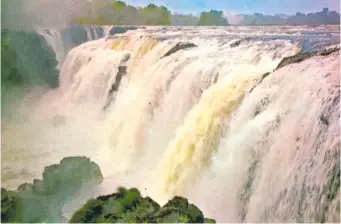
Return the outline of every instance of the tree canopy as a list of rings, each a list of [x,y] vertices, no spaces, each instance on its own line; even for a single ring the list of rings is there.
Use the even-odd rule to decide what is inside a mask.
[[[208,12],[205,12],[201,13],[199,24],[199,25],[210,26],[221,26],[228,25],[228,23],[227,19],[223,17],[223,13],[222,11],[212,10]]]
[[[110,1],[104,0],[102,1],[98,1],[88,5],[88,9],[83,11],[92,12],[87,14],[87,16],[79,16],[73,19],[70,23],[83,24],[110,25],[114,24],[115,25],[169,25],[172,23],[170,21],[171,15],[170,11],[164,6],[158,6],[154,4],[150,4],[144,7],[136,7],[129,5],[122,1]]]

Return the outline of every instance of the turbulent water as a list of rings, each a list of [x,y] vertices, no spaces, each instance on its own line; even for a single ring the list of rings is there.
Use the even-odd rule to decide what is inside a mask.
[[[302,51],[319,50],[326,46],[339,43],[339,26],[302,27],[165,28],[149,27],[111,36],[109,27],[100,35],[88,34],[88,39],[96,39],[74,48],[63,58],[67,51],[57,49],[64,46],[57,34],[49,42],[56,51],[62,52],[58,58],[60,62],[60,88],[42,93],[37,90],[27,97],[17,113],[16,120],[3,124],[2,163],[2,185],[12,188],[39,176],[45,166],[57,162],[65,156],[78,155],[88,156],[99,164],[105,176],[105,181],[94,194],[111,193],[119,185],[136,187],[161,203],[176,195],[185,196],[198,205],[206,214],[220,222],[300,222],[339,221],[339,207],[340,145],[339,109],[340,93],[340,53],[336,52],[326,56],[319,56],[275,70],[282,59]],[[180,43],[191,43],[196,45],[177,51],[173,49]]]

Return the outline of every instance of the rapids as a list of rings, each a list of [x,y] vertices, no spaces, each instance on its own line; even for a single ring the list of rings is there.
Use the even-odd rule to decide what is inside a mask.
[[[54,50],[60,63],[59,88],[47,91],[34,91],[25,98],[14,119],[2,124],[2,185],[13,189],[23,182],[29,182],[41,174],[43,167],[57,162],[64,156],[87,155],[101,167],[105,180],[93,194],[98,195],[113,192],[117,186],[136,187],[162,204],[174,195],[184,196],[199,206],[205,214],[221,222],[300,222],[339,221],[339,186],[334,180],[340,178],[340,120],[340,53],[336,52],[326,56],[319,56],[275,70],[282,59],[302,51],[319,50],[326,46],[339,43],[339,26],[323,26],[315,27],[302,26],[298,27],[243,27],[209,28],[149,27],[145,29],[131,30],[121,34],[110,35],[110,27],[100,32],[96,29],[87,33],[87,42],[73,48],[65,45],[57,31],[40,31]],[[177,51],[164,57],[177,43],[191,43],[197,46]],[[73,206],[68,206],[65,212],[69,213]]]

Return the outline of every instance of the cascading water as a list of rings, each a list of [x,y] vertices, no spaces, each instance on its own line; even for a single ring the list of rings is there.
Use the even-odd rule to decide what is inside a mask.
[[[103,171],[105,180],[96,194],[112,193],[118,185],[138,187],[141,191],[162,203],[175,195],[185,196],[202,208],[205,213],[221,222],[259,222],[340,220],[336,215],[340,187],[329,186],[336,173],[340,150],[339,131],[339,51],[326,56],[318,56],[274,71],[281,60],[298,52],[306,50],[302,43],[306,31],[314,32],[308,27],[283,28],[269,27],[253,29],[248,27],[208,28],[160,28],[150,27],[88,42],[71,50],[60,67],[60,87],[40,97],[29,119],[18,124],[6,124],[3,133],[3,159],[2,172],[6,177],[1,183],[10,188],[25,180],[39,175],[43,167],[70,155],[86,155],[98,163]],[[338,43],[339,26],[320,26],[316,36],[309,36],[312,43],[334,44]],[[333,33],[334,39],[324,39],[320,32]],[[22,141],[12,141],[13,134]],[[106,28],[104,33],[111,33]]]
[[[56,55],[56,59],[59,63],[57,67],[58,68],[59,68],[64,59],[67,54],[67,50],[65,47],[65,43],[63,43],[63,38],[60,31],[55,29],[47,29],[39,28],[40,27],[36,28],[36,32],[44,37],[46,41],[50,46],[55,53]]]
[[[86,27],[78,26],[73,26],[69,27],[56,29],[36,27],[35,29],[38,34],[42,35],[53,50],[55,52],[57,61],[59,62],[58,69],[60,69],[63,62],[69,51],[73,48],[79,45],[88,41],[96,40],[108,36],[110,31],[114,27],[110,26],[90,26]]]

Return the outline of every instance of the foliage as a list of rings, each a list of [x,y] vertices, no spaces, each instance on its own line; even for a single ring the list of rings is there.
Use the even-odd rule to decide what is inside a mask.
[[[138,11],[140,15],[141,19],[143,19],[143,24],[150,25],[170,25],[170,12],[166,7],[162,6],[159,7],[153,4],[150,4],[143,8],[139,8]]]
[[[55,164],[45,168],[43,174],[43,180],[34,180],[32,184],[23,184],[18,187],[17,191],[8,191],[2,188],[1,191],[1,212],[2,222],[67,222],[61,215],[61,211],[65,203],[73,197],[81,188],[88,187],[101,182],[103,178],[98,165],[83,157],[69,157],[63,159],[59,164]],[[140,193],[136,188],[128,189],[120,187],[115,194],[101,196],[96,199],[91,199],[86,202],[85,205],[73,214],[70,220],[71,223],[158,223],[202,223],[204,222],[215,223],[213,219],[205,219],[202,211],[193,204],[189,204],[187,199],[180,197],[175,197],[161,208],[155,201],[148,197],[142,197]]]
[[[123,223],[127,222],[160,223],[170,223],[174,222],[183,223],[201,223],[206,222],[211,223],[215,223],[215,221],[211,219],[205,219],[203,213],[194,205],[188,203],[187,199],[180,197],[175,197],[167,203],[164,207],[160,208],[158,204],[148,197],[144,198],[142,197],[137,189],[131,189],[119,188],[117,193],[105,196],[101,196],[96,199],[91,199],[80,209],[74,213],[70,221],[72,223]]]
[[[52,87],[56,87],[58,84],[58,71],[56,70],[57,62],[54,53],[47,45],[45,39],[41,36],[34,32],[15,31],[3,30],[2,29],[1,34],[2,41],[1,42],[1,73],[2,71],[1,80],[3,85],[11,85],[32,84],[39,82],[47,83]]]
[[[223,13],[222,11],[212,10],[208,12],[205,12],[201,13],[199,24],[199,25],[208,26],[221,26],[228,25],[228,23],[227,19],[223,17]]]
[[[7,191],[6,189],[2,188],[1,189],[1,221],[4,222],[8,222],[15,219],[15,211],[17,196],[15,192],[11,191]]]
[[[98,184],[104,180],[98,165],[92,162],[88,158],[82,157],[69,157],[63,159],[60,164],[56,164],[45,168],[43,174],[43,180],[39,180],[35,179],[32,184],[25,183],[19,186],[17,191],[8,191],[2,188],[1,197],[2,222],[56,222],[67,221],[60,215],[64,204],[74,195],[82,189]],[[92,211],[96,213],[98,205],[92,207]]]
[[[43,37],[32,31],[14,31],[6,29],[2,29],[1,32],[1,91],[2,98],[1,103],[1,113],[2,118],[9,117],[12,115],[12,108],[16,108],[16,105],[29,89],[34,86],[41,85],[47,85],[53,88],[58,86],[58,70],[56,69],[57,63],[54,52],[50,48]]]
[[[144,24],[151,25],[170,25],[170,11],[166,7],[162,6],[157,6],[153,4],[150,4],[145,7],[136,8],[121,1],[101,1],[100,3],[94,2],[95,5],[89,5],[88,8],[93,10],[84,10],[83,16],[76,17],[70,21],[71,24],[90,25],[140,25]],[[86,13],[90,11],[92,13]]]

